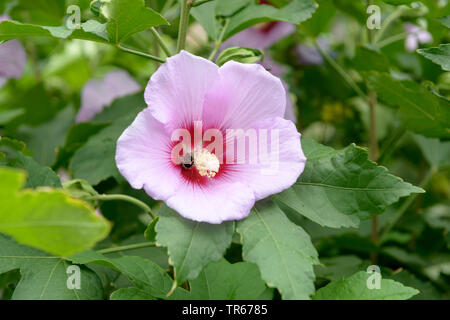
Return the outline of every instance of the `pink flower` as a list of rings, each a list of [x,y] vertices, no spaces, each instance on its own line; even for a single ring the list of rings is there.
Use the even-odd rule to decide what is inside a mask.
[[[301,148],[300,135],[292,122],[282,118],[285,112],[286,94],[280,80],[272,75],[258,64],[242,64],[231,61],[220,67],[209,61],[183,51],[168,59],[152,76],[144,93],[148,106],[121,135],[117,142],[116,163],[119,170],[134,189],[143,188],[153,199],[165,201],[167,205],[188,219],[217,224],[225,221],[246,218],[255,202],[272,194],[278,193],[294,184],[303,171],[306,160]],[[257,161],[240,161],[240,150],[247,160],[254,154],[250,143],[241,149],[235,147],[230,129],[241,129],[246,133],[257,132],[258,152]],[[183,130],[194,134],[194,141],[181,144],[178,132]],[[214,136],[213,140],[207,138],[208,132],[219,132],[222,136]],[[196,143],[196,131],[204,138]],[[262,132],[271,138],[264,140]],[[263,149],[267,150],[267,155],[261,156]],[[214,142],[217,148],[211,149]],[[254,142],[249,135],[248,139]]]
[[[20,78],[22,75],[25,67],[26,59],[26,54],[24,49],[21,43],[17,40],[14,39],[0,44],[0,88],[6,83],[9,78]],[[0,22],[7,20],[10,18],[4,15],[0,17]]]
[[[405,46],[407,50],[412,52],[418,49],[419,48],[419,44],[424,44],[429,43],[433,41],[432,35],[427,31],[422,29],[418,26],[410,23],[405,23],[404,28],[405,26],[405,30],[408,34],[405,42]]]
[[[91,120],[96,114],[100,113],[103,109],[111,104],[115,99],[141,91],[141,86],[123,70],[117,70],[108,73],[102,80],[93,79],[87,82],[87,84],[83,87],[81,101],[81,107],[76,118],[76,122],[83,122]]]
[[[223,43],[222,47],[225,48],[237,46],[253,48],[261,50],[266,49],[285,37],[291,34],[295,31],[295,26],[291,23],[276,21],[272,22],[268,22],[256,25],[246,29],[231,37]]]

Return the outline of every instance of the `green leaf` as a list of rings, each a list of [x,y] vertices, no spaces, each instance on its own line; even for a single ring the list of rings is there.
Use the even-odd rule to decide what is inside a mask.
[[[406,300],[419,293],[419,291],[413,288],[403,286],[402,284],[393,280],[385,279],[381,279],[380,289],[369,289],[367,285],[367,281],[369,277],[375,275],[362,271],[360,271],[350,277],[335,281],[330,282],[328,285],[318,290],[316,294],[313,297],[314,300]]]
[[[441,22],[442,24],[448,28],[450,28],[450,16],[445,16],[447,17],[438,18],[437,20]]]
[[[81,29],[69,29],[65,26],[42,26],[38,25],[21,23],[16,21],[4,21],[0,23],[0,41],[4,41],[19,38],[33,36],[41,36],[58,38],[63,39],[76,39],[89,40],[99,42],[108,43],[108,41],[101,36],[98,35],[99,33],[98,25],[94,22],[86,22],[81,25]]]
[[[104,295],[101,281],[95,273],[86,267],[80,265],[81,277],[81,288],[72,290],[67,288],[67,282],[69,275],[66,269],[73,264],[65,260],[58,257],[48,255],[47,253],[25,246],[19,244],[5,236],[0,234],[0,274],[15,269],[20,269],[21,275],[21,279],[14,291],[12,299],[21,300],[102,300]]]
[[[216,65],[221,66],[231,60],[233,60],[242,63],[254,63],[260,60],[264,60],[264,54],[260,50],[248,48],[236,47],[232,47],[226,49],[222,51],[216,61]]]
[[[414,1],[415,0],[383,0],[383,2],[393,5],[397,5],[408,4]]]
[[[260,273],[257,266],[251,263],[245,262],[240,262],[231,264],[224,259],[219,261],[210,263],[200,274],[196,279],[189,281],[190,287],[189,299],[198,300],[259,300],[263,298],[271,299],[273,294],[273,290],[268,289],[265,284],[261,279]]]
[[[343,255],[330,258],[320,258],[321,265],[316,266],[315,273],[317,278],[325,278],[331,280],[338,280],[344,277],[349,276],[359,271],[363,262],[361,259],[356,256],[352,255]]]
[[[269,5],[261,5],[254,3],[246,7],[231,18],[224,40],[244,29],[256,24],[275,20],[289,22],[294,24],[298,24],[310,18],[317,8],[317,4],[312,0],[294,0],[279,9]]]
[[[450,141],[441,141],[438,139],[428,138],[418,135],[414,135],[415,140],[421,149],[423,154],[425,158],[431,166],[437,169],[444,169],[450,167]]]
[[[27,176],[23,172],[16,169],[6,168],[0,168],[0,201],[2,205],[0,209],[0,231],[14,237],[18,242],[32,246],[60,256],[65,256],[89,248],[108,234],[109,226],[106,220],[97,216],[92,208],[80,201],[70,198],[64,191],[47,189],[40,191],[26,190],[20,191]]]
[[[300,227],[291,222],[276,205],[270,203],[261,208],[255,207],[247,219],[237,222],[237,231],[241,236],[243,247],[243,260],[255,263],[259,268],[262,277],[269,287],[276,287],[284,299],[308,299],[314,291],[314,279],[313,264],[318,264],[317,253],[307,233]]]
[[[147,295],[157,298],[166,298],[166,294],[170,291],[173,281],[165,271],[155,263],[147,259],[135,256],[123,256],[119,258],[109,258],[97,252],[90,250],[78,253],[69,258],[71,261],[77,264],[86,264],[91,263],[100,265],[114,269],[120,272],[130,280],[135,285],[137,289],[145,291]]]
[[[378,49],[367,46],[358,46],[356,49],[355,56],[352,62],[352,66],[359,71],[367,71],[374,70],[382,72],[387,72],[389,69],[389,61],[386,56],[382,54]]]
[[[122,178],[116,166],[115,159],[116,143],[121,134],[131,123],[134,117],[131,116],[118,119],[115,123],[103,129],[97,134],[93,136],[80,148],[76,152],[70,162],[69,167],[73,172],[75,179],[83,179],[87,181],[92,185],[96,185],[110,177],[114,177],[121,182]]]
[[[111,0],[107,2],[104,2],[101,8],[101,12],[108,20],[106,30],[110,42],[118,44],[124,42],[129,37],[134,34],[148,29],[155,26],[162,25],[168,25],[168,23],[160,14],[149,8],[145,7],[145,3],[144,0]]]
[[[60,178],[48,167],[44,167],[39,164],[32,158],[26,155],[25,154],[25,145],[21,142],[4,137],[0,137],[0,165],[23,169],[27,171],[28,175],[25,188],[34,188],[44,186],[57,188],[61,187]]]
[[[415,187],[399,178],[389,174],[386,168],[377,165],[368,159],[367,151],[353,144],[342,150],[335,150],[308,139],[302,139],[302,145],[307,159],[306,168],[295,185],[279,194],[274,196],[275,200],[283,205],[287,206],[300,214],[321,225],[334,228],[359,226],[360,220],[368,218],[372,215],[381,213],[390,205],[398,201],[400,197],[407,196],[412,193],[421,193],[425,191],[420,188]]]
[[[87,141],[90,137],[96,134],[109,125],[111,123],[101,123],[83,122],[72,125],[69,129],[66,136],[65,144],[57,149],[57,154],[55,163],[52,167],[56,168],[69,166],[68,165],[71,159],[77,150],[81,148]]]
[[[12,109],[10,110],[0,110],[0,125],[4,125],[21,115],[22,115],[26,112],[25,111],[24,109]]]
[[[450,71],[450,44],[442,44],[438,47],[429,48],[423,49],[418,49],[417,52],[422,55],[426,58],[441,66],[443,70],[448,71]]]
[[[74,109],[71,107],[67,107],[54,116],[54,118],[47,122],[37,127],[33,127],[26,125],[21,126],[18,133],[19,137],[26,143],[28,148],[33,151],[33,157],[39,164],[50,166],[55,160],[57,147],[63,143],[67,131],[72,124],[75,116]]]
[[[171,264],[176,268],[176,277],[178,283],[182,283],[187,280],[196,278],[199,274],[203,267],[213,261],[217,261],[221,259],[225,251],[230,244],[232,239],[233,229],[233,222],[227,222],[217,225],[192,221],[183,218],[174,211],[165,206],[161,210],[161,215],[155,229],[157,233],[156,239],[158,244],[167,248]]]
[[[157,299],[145,291],[132,287],[128,288],[122,288],[113,292],[110,297],[111,300],[155,300]]]
[[[428,137],[433,137],[450,138],[450,101],[436,95],[423,86],[413,81],[403,81],[395,80],[385,73],[370,72],[366,74],[365,78],[369,85],[377,94],[379,98],[387,104],[399,107],[398,112],[398,116],[406,128]]]

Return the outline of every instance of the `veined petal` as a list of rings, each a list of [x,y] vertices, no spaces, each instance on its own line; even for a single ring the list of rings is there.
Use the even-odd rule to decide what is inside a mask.
[[[175,195],[169,198],[166,202],[168,206],[175,210],[184,217],[196,221],[205,222],[213,224],[219,224],[225,221],[237,220],[245,218],[249,213],[255,202],[255,198],[252,190],[245,184],[241,182],[236,182],[232,183],[225,180],[214,180],[205,187],[201,187],[197,185],[184,182]]]
[[[180,53],[168,59],[152,76],[145,90],[145,100],[155,118],[172,129],[184,128],[196,120],[201,120],[203,106],[206,93],[218,77],[218,67],[213,63],[203,58],[195,56],[185,51],[181,51]]]
[[[220,78],[216,81],[211,89],[207,94],[205,101],[203,113],[203,118],[208,124],[217,128],[222,128],[245,129],[253,127],[254,124],[264,119],[284,116],[286,105],[286,93],[281,81],[266,70],[260,64],[243,64],[233,61],[229,61],[219,69]]]
[[[120,172],[127,180],[133,188],[138,189],[144,188],[147,193],[153,198],[157,200],[166,200],[174,194],[175,194],[182,179],[178,168],[175,168],[171,160],[172,143],[170,137],[165,130],[164,125],[157,120],[152,116],[151,112],[148,108],[140,112],[132,124],[125,130],[117,141],[116,158],[116,163]]]
[[[230,165],[228,172],[229,179],[243,181],[254,191],[256,201],[262,199],[270,195],[278,193],[292,186],[297,180],[304,169],[306,161],[301,145],[300,136],[295,126],[291,121],[280,118],[273,118],[264,120],[258,123],[254,128],[259,131],[258,140],[258,162],[254,164],[250,163]],[[261,135],[261,129],[267,130],[267,138]],[[260,147],[261,142],[266,145],[266,150],[262,151]]]

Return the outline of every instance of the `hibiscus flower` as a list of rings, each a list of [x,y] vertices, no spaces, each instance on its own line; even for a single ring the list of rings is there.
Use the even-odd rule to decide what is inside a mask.
[[[124,70],[115,70],[106,74],[102,80],[93,79],[87,82],[82,91],[81,103],[81,107],[76,117],[76,122],[83,122],[91,120],[96,114],[100,113],[103,109],[111,104],[114,100],[124,96],[139,92],[141,90],[141,86]]]
[[[286,105],[286,93],[281,81],[257,64],[243,64],[231,61],[220,67],[207,60],[183,51],[167,60],[152,76],[145,91],[145,99],[148,105],[122,134],[117,142],[116,163],[119,170],[134,189],[142,188],[154,199],[161,200],[184,217],[192,220],[217,224],[225,221],[246,218],[255,202],[292,186],[303,171],[306,160],[301,148],[300,135],[292,121],[283,119]],[[194,139],[181,139],[179,132],[193,133]],[[233,143],[243,137],[247,143],[241,148]],[[253,148],[255,140],[252,133],[256,134],[256,153]],[[201,137],[200,141],[195,138],[197,132]]]

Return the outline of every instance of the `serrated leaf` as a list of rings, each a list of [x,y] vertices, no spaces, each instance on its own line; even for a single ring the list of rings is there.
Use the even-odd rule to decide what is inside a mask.
[[[37,127],[33,127],[26,125],[19,127],[18,136],[26,143],[28,148],[33,151],[33,158],[39,163],[47,166],[52,165],[55,160],[57,147],[63,143],[67,131],[73,122],[75,115],[73,108],[67,107],[54,116],[51,120]]]
[[[413,288],[402,286],[404,285],[393,280],[385,279],[381,279],[380,289],[369,289],[367,283],[368,278],[374,275],[364,271],[360,271],[350,277],[335,281],[330,282],[328,285],[318,290],[313,297],[314,300],[406,300],[419,293],[419,291]]]
[[[213,262],[204,268],[200,274],[196,279],[189,281],[190,287],[189,299],[198,300],[259,300],[263,298],[270,299],[273,294],[273,290],[268,289],[262,280],[257,266],[251,263],[245,262],[240,262],[231,264],[224,259],[217,262]]]
[[[162,25],[168,25],[168,23],[160,14],[145,6],[144,0],[110,0],[102,4],[101,12],[108,20],[106,30],[110,42],[118,44],[124,41],[133,34],[143,31],[155,26]]]
[[[431,166],[437,169],[444,169],[450,167],[450,141],[442,141],[438,139],[428,138],[418,135],[414,135],[415,140],[421,149],[423,154],[425,158]]]
[[[13,236],[18,242],[32,246],[59,256],[66,256],[87,249],[102,239],[108,234],[109,226],[106,220],[96,215],[93,209],[82,202],[71,198],[61,190],[46,189],[41,191],[25,190],[20,191],[26,178],[25,173],[20,170],[0,167],[0,200],[1,204],[0,211],[0,232]]]
[[[120,272],[130,280],[135,285],[137,289],[144,291],[148,295],[158,298],[166,298],[166,294],[170,291],[173,281],[165,271],[155,263],[147,259],[135,256],[124,256],[117,258],[109,258],[97,252],[90,250],[73,255],[70,259],[73,262],[77,264],[85,264],[92,263],[112,268]]]
[[[80,266],[81,276],[80,289],[68,290],[67,283],[68,278],[67,269],[71,264],[67,261],[58,257],[52,256],[46,253],[33,248],[21,245],[9,238],[0,234],[0,274],[15,269],[20,269],[21,275],[21,279],[14,291],[12,299],[21,300],[98,300],[103,299],[103,289],[101,281],[95,273],[84,266]]]
[[[450,44],[442,44],[438,47],[435,47],[417,50],[417,52],[433,62],[441,66],[443,70],[448,71],[450,71]]]
[[[103,125],[107,122],[112,122],[112,124],[99,131],[95,134],[90,136],[87,142],[77,149],[70,162],[69,167],[73,172],[76,179],[84,179],[94,186],[104,180],[113,177],[120,181],[124,181],[116,166],[115,160],[116,144],[117,140],[125,129],[130,125],[138,113],[145,105],[142,94],[137,94],[124,97],[116,100],[93,119],[92,122]]]
[[[57,188],[61,187],[60,179],[55,172],[54,172],[48,167],[44,167],[39,164],[32,158],[24,154],[25,145],[19,141],[0,136],[0,165],[23,169],[29,173],[26,181],[25,188],[35,188],[45,186]]]
[[[95,23],[89,22],[82,24],[81,29],[69,29],[65,26],[45,26],[21,23],[16,21],[4,21],[0,23],[0,41],[5,40],[3,41],[19,38],[33,36],[33,37],[40,36],[51,37],[63,39],[77,39],[88,40],[105,43],[109,42],[101,36],[98,35],[98,25],[93,28]],[[88,31],[84,30],[86,27]]]
[[[183,218],[174,211],[165,206],[161,211],[161,215],[155,229],[157,233],[156,239],[158,244],[167,248],[171,264],[176,268],[176,275],[178,283],[182,283],[187,280],[196,278],[204,267],[211,262],[220,260],[231,242],[233,231],[233,222],[225,222],[219,225],[215,225],[188,220]]]
[[[122,288],[115,291],[111,294],[110,299],[113,300],[155,300],[157,299],[145,291],[135,288],[131,287],[129,288]]]
[[[306,168],[295,185],[279,194],[274,196],[275,200],[317,223],[323,226],[336,228],[345,227],[358,227],[361,219],[368,219],[371,215],[381,213],[390,205],[398,201],[400,197],[407,196],[412,193],[423,193],[422,189],[405,182],[401,179],[390,174],[385,167],[378,166],[373,162],[368,160],[368,155],[367,151],[353,144],[342,150],[335,150],[308,139],[302,139],[302,145],[307,159]]]
[[[371,72],[366,74],[365,78],[369,85],[377,94],[379,98],[389,105],[399,107],[398,112],[398,116],[406,128],[428,137],[433,137],[450,138],[450,101],[436,95],[422,85],[412,81],[401,81],[395,80],[386,73],[381,73]]]
[[[271,203],[261,208],[255,207],[247,219],[237,222],[237,231],[241,236],[243,247],[243,260],[255,263],[259,268],[262,277],[269,287],[276,287],[284,299],[308,299],[314,291],[314,278],[313,265],[318,263],[316,250],[312,244],[309,235],[300,227],[291,222],[275,204]]]

